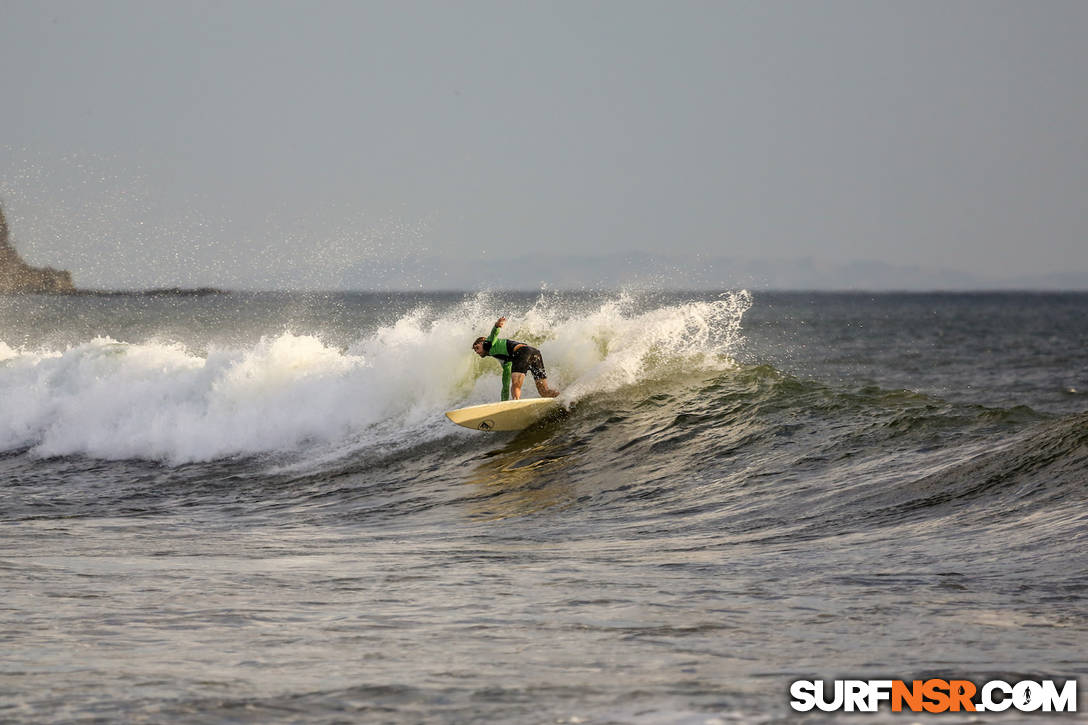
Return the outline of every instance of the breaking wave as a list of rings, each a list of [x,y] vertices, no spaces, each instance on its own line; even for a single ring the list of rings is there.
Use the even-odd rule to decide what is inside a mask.
[[[425,441],[452,434],[441,413],[450,408],[496,399],[500,380],[495,362],[473,356],[467,343],[489,326],[495,317],[488,295],[479,295],[443,312],[422,305],[343,349],[329,344],[319,335],[287,331],[247,346],[208,345],[205,352],[174,341],[150,340],[135,342],[100,337],[60,350],[0,345],[0,451],[24,450],[37,457],[80,455],[105,459],[147,459],[175,464],[332,446],[348,452]],[[741,318],[752,302],[746,291],[709,301],[641,309],[630,296],[609,299],[591,309],[572,309],[544,295],[526,310],[508,311],[507,335],[541,346],[550,376],[568,404],[585,396],[685,370],[728,366],[741,337]]]

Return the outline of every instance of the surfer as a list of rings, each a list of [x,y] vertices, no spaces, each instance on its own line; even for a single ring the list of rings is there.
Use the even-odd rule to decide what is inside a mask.
[[[476,338],[471,348],[481,357],[494,357],[502,363],[502,401],[512,398],[519,401],[526,372],[532,373],[540,397],[555,397],[559,395],[558,391],[548,387],[547,376],[540,351],[532,346],[512,340],[498,338],[498,333],[506,321],[506,317],[500,317],[495,324],[489,336]]]

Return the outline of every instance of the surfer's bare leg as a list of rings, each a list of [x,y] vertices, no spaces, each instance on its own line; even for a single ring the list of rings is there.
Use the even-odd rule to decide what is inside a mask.
[[[521,389],[525,378],[525,374],[515,372],[511,374],[510,389],[511,399],[515,400],[519,400],[521,396]]]
[[[549,388],[546,377],[541,379],[536,379],[535,381],[538,392],[540,396],[550,398],[559,396],[559,391]]]

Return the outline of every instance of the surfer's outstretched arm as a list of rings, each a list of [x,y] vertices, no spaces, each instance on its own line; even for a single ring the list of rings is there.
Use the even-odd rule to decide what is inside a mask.
[[[493,344],[497,338],[500,330],[507,319],[503,316],[498,319],[492,329],[487,341],[489,345]]]

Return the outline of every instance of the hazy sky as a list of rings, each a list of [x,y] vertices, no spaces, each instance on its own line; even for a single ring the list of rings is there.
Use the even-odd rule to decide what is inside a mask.
[[[229,287],[338,287],[347,268],[386,275],[400,256],[409,261],[408,283],[446,287],[416,262],[454,259],[492,275],[503,266],[488,261],[526,255],[549,258],[644,254],[694,260],[720,256],[785,264],[843,265],[855,260],[961,271],[989,280],[1060,274],[1088,283],[1088,2],[907,1],[893,2],[179,2],[57,2],[0,0],[0,193],[17,245],[31,261],[69,268],[82,287],[211,284]],[[510,280],[527,271],[509,263]]]

